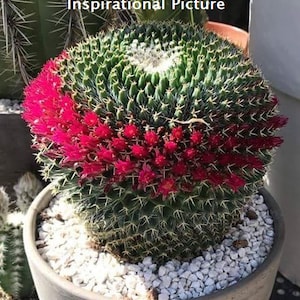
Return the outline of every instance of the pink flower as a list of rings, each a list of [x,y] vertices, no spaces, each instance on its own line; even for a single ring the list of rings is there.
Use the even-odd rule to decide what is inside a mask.
[[[154,173],[149,166],[145,166],[139,173],[138,180],[139,184],[141,187],[145,187],[151,183],[153,182],[156,177],[155,171]]]
[[[181,126],[177,127],[174,127],[171,132],[171,136],[176,140],[181,140],[183,137],[183,130]]]
[[[156,156],[154,162],[154,163],[157,167],[161,168],[167,165],[167,160],[165,156],[161,154],[157,153],[156,152]]]
[[[113,163],[111,162],[115,161],[115,155],[113,151],[108,149],[104,147],[101,147],[99,151],[97,151],[97,156],[99,160],[104,162],[107,163]]]
[[[79,142],[82,147],[91,149],[95,149],[97,145],[97,141],[98,142],[96,138],[92,136],[88,135],[80,135],[79,138]]]
[[[215,157],[216,159],[215,154],[208,152],[207,153],[203,153],[201,156],[201,162],[208,164],[212,163],[213,161],[214,163]]]
[[[174,179],[172,178],[167,178],[163,180],[162,181],[158,187],[158,194],[161,194],[163,197],[167,197],[170,193],[178,191],[177,190],[176,183]]]
[[[200,132],[196,130],[194,130],[190,136],[190,139],[193,144],[197,145],[201,143],[203,139],[203,134]]]
[[[166,141],[164,145],[164,147],[168,153],[174,153],[177,149],[177,143],[173,141]]]
[[[207,172],[203,169],[200,167],[198,167],[198,168],[192,171],[192,176],[194,181],[202,181],[207,179]]]
[[[127,144],[125,140],[126,139],[120,138],[112,138],[111,145],[113,148],[119,151],[123,151],[126,150],[127,146]]]
[[[197,154],[197,150],[196,150],[193,148],[188,148],[186,149],[185,149],[183,153],[183,157],[187,160],[189,160],[189,161],[194,159],[195,158]]]
[[[87,178],[91,178],[99,176],[103,172],[104,168],[103,168],[102,164],[100,164],[96,162],[84,162],[82,165],[82,170],[80,174],[80,178],[83,179]]]
[[[100,124],[96,129],[95,131],[95,135],[100,139],[102,140],[105,139],[109,139],[112,135],[112,131],[108,125],[104,124]]]
[[[221,140],[221,136],[218,134],[213,134],[215,135],[211,135],[208,139],[209,145],[211,145],[213,147],[218,147],[220,144]]]
[[[71,144],[69,145],[67,144],[62,147],[62,149],[64,157],[65,157],[64,162],[80,162],[85,160],[86,159],[87,151],[84,149],[80,148],[78,144],[72,145]]]
[[[84,124],[85,124],[90,127],[93,127],[99,124],[99,119],[98,115],[94,112],[93,111],[89,111],[85,113],[83,120]]]
[[[147,149],[146,148],[146,147],[138,145],[132,145],[131,147],[132,155],[137,158],[140,159],[142,159],[148,156],[149,153]]]
[[[129,124],[125,126],[124,129],[123,133],[124,137],[127,137],[125,138],[131,139],[137,137],[139,133],[138,128],[137,129],[136,125],[132,124]]]
[[[181,161],[173,165],[172,170],[173,173],[178,176],[182,176],[186,174],[187,170],[187,167],[184,162]]]
[[[114,163],[116,175],[119,176],[125,176],[131,173],[134,169],[135,164],[132,161],[128,160],[127,161],[121,160],[120,159]]]
[[[144,138],[146,142],[149,146],[153,146],[157,145],[159,138],[155,131],[150,130],[148,131],[144,134]]]

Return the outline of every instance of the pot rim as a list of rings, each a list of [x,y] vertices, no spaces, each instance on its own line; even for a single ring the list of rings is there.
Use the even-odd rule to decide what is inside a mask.
[[[38,213],[47,206],[53,196],[52,190],[54,185],[52,182],[42,190],[33,201],[29,208],[24,221],[23,234],[24,246],[26,255],[29,259],[30,263],[34,264],[36,268],[44,270],[45,277],[52,283],[59,286],[62,289],[72,290],[72,293],[76,296],[85,299],[99,299],[99,295],[104,300],[112,300],[112,299],[84,289],[74,285],[73,283],[58,275],[40,255],[35,244],[36,224]],[[257,275],[264,272],[272,263],[272,261],[280,257],[285,234],[285,230],[283,216],[279,206],[275,200],[265,188],[262,188],[257,192],[263,196],[273,219],[273,224],[275,233],[273,245],[267,257],[257,268],[257,269],[246,277],[241,279],[235,284],[207,295],[192,299],[194,300],[212,300],[221,295],[225,298],[228,295],[234,290],[238,289],[242,290],[245,286],[255,279]]]

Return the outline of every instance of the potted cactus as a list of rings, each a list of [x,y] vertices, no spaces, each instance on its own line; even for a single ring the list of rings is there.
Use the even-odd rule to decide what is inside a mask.
[[[34,294],[34,286],[26,257],[24,251],[24,247],[22,237],[22,230],[24,217],[29,205],[42,188],[42,184],[33,174],[28,172],[21,176],[14,188],[16,196],[16,201],[14,202],[8,195],[2,185],[0,188],[0,285],[8,299],[10,296],[16,299],[30,299]],[[0,293],[2,299],[6,299],[5,296]]]
[[[34,145],[38,152],[37,158],[43,165],[43,175],[52,182],[36,199],[29,209],[24,228],[25,249],[40,299],[82,299],[102,299],[99,294],[79,288],[57,275],[46,263],[38,252],[35,243],[39,215],[53,197],[52,192],[58,192],[68,198],[80,219],[85,225],[93,245],[111,254],[119,261],[137,264],[149,256],[159,266],[171,260],[188,261],[199,255],[209,247],[222,241],[232,226],[239,222],[241,212],[251,197],[262,185],[262,178],[271,159],[273,150],[282,143],[282,139],[273,134],[285,124],[285,119],[277,114],[277,102],[260,73],[242,53],[230,43],[198,27],[176,23],[148,23],[140,25],[135,24],[91,37],[48,62],[25,90],[24,117],[34,135]],[[269,258],[264,265],[241,283],[207,299],[245,299],[269,299],[279,260],[283,236],[280,214],[272,201],[268,201],[275,221],[276,240]],[[63,219],[64,211],[59,214],[59,219]]]
[[[46,60],[57,55],[65,47],[69,46],[90,34],[94,34],[104,25],[108,25],[107,19],[110,12],[100,11],[92,15],[85,12],[67,10],[67,1],[23,1],[7,0],[0,3],[0,96],[0,147],[1,151],[0,160],[0,185],[5,186],[8,194],[14,198],[13,186],[21,175],[29,170],[35,172],[39,169],[35,162],[31,148],[31,135],[24,121],[20,116],[23,88],[38,71]],[[11,104],[15,102],[19,105],[17,109]]]

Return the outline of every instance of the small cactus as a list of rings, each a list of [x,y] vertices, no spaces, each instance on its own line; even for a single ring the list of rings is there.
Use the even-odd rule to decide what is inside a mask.
[[[16,299],[29,299],[34,290],[33,282],[24,250],[22,235],[23,220],[27,209],[33,199],[42,188],[41,184],[34,175],[28,172],[22,176],[14,187],[17,199],[16,203],[9,203],[9,198],[3,187],[0,187],[0,271],[0,284],[2,288],[7,294],[12,296]],[[12,206],[17,206],[11,211],[8,209]]]
[[[40,1],[32,0],[21,1],[15,0],[6,0],[0,2],[0,93],[0,97],[18,97],[21,95],[24,83],[28,83],[37,72],[46,60],[57,55],[63,48],[71,45],[90,34],[94,34],[102,28],[111,24],[112,19],[109,11],[105,10],[103,11],[99,10],[92,14],[86,11],[72,10],[67,9],[68,0],[61,0],[57,1],[47,0]]]
[[[20,178],[18,182],[13,188],[15,192],[17,200],[16,201],[16,205],[22,213],[26,213],[31,203],[38,193],[42,190],[42,186],[41,181],[37,179],[35,175],[29,172],[27,172]]]
[[[249,198],[262,184],[262,178],[272,157],[273,150],[282,143],[282,138],[275,136],[276,131],[285,124],[286,119],[277,114],[277,101],[260,73],[242,53],[230,43],[198,27],[173,23],[148,23],[129,26],[90,38],[70,49],[46,64],[40,74],[25,90],[24,117],[35,136],[34,145],[39,151],[38,160],[44,164],[43,176],[57,181],[58,191],[67,191],[95,240],[121,259],[137,262],[150,255],[157,262],[173,259],[190,259],[200,254],[202,250],[221,241],[232,225],[237,222],[242,208]]]

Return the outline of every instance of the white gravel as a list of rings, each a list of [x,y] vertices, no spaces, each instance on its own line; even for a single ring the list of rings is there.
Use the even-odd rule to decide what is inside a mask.
[[[61,199],[54,198],[47,209],[43,213],[47,216],[38,229],[38,238],[36,244],[41,255],[49,264],[57,274],[66,278],[82,288],[96,292],[107,297],[112,296],[118,299],[146,299],[150,292],[154,290],[158,293],[158,300],[179,299],[187,299],[202,296],[234,284],[239,280],[247,276],[257,268],[265,259],[272,246],[274,233],[272,225],[273,221],[262,196],[255,195],[250,204],[245,207],[245,211],[241,216],[242,223],[233,228],[220,245],[210,248],[203,252],[203,255],[195,258],[190,262],[169,261],[165,265],[159,266],[153,263],[151,257],[146,257],[139,264],[120,263],[110,254],[94,250],[90,248],[86,230],[79,220],[73,213],[72,206]]]
[[[6,114],[15,113],[17,114],[22,112],[22,110],[21,101],[19,100],[4,99],[0,99],[0,114]]]

